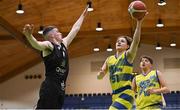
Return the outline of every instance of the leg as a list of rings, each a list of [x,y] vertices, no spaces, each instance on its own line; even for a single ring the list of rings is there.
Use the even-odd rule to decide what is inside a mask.
[[[133,104],[133,100],[134,98],[130,95],[123,93],[119,95],[118,94],[114,95],[115,98],[113,102],[109,108],[109,110],[113,110],[126,109],[132,109]]]
[[[60,97],[59,97],[56,95],[52,97],[47,96],[45,97],[41,97],[38,101],[36,110],[37,109],[61,109],[64,101],[64,98]]]
[[[56,105],[57,105],[57,108],[61,109],[64,103],[64,101],[65,95],[63,94],[64,95],[59,95]]]
[[[58,88],[56,88],[56,87],[53,83],[46,81],[44,81],[41,86],[40,92],[39,97],[40,95],[40,99],[38,101],[36,110],[37,109],[55,109],[62,108],[62,106],[64,101],[64,97],[63,93],[61,96],[58,90]]]

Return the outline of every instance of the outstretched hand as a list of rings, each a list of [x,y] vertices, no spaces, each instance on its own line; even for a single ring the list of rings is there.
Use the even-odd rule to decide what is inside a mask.
[[[23,33],[25,36],[29,36],[32,35],[34,29],[34,25],[32,24],[26,24],[23,29]]]
[[[87,6],[86,7],[82,14],[84,16],[86,16],[88,12],[89,5]]]
[[[148,15],[149,12],[147,10],[143,18],[141,19],[136,19],[137,21],[142,22],[144,19],[146,15]]]

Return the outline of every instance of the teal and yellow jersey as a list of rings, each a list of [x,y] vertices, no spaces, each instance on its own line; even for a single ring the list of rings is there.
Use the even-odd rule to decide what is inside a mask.
[[[162,104],[162,95],[160,94],[148,94],[147,91],[148,89],[155,88],[160,88],[159,80],[156,72],[158,71],[155,70],[153,70],[146,75],[140,74],[135,77],[135,79],[137,91],[136,103],[137,109],[146,109],[150,107],[157,107],[157,106]]]
[[[113,92],[112,100],[113,102],[111,106],[110,105],[110,109],[131,109],[133,104],[134,97],[134,93],[131,88],[132,81],[133,75],[132,70],[133,72],[133,65],[129,63],[128,62],[126,56],[126,52],[124,52],[119,58],[115,58],[117,57],[113,55],[113,56],[108,57],[107,62],[108,70],[109,74],[110,82]]]

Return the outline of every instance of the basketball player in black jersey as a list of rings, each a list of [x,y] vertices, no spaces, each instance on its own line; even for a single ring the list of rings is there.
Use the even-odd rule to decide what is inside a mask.
[[[87,13],[87,11],[88,5],[80,17],[73,26],[69,34],[64,38],[62,38],[62,34],[59,32],[57,28],[53,26],[49,26],[44,29],[43,32],[43,37],[44,35],[46,41],[38,41],[32,36],[34,26],[29,24],[26,24],[23,30],[23,32],[27,39],[29,41],[33,48],[37,49],[37,50],[41,51],[42,57],[45,65],[45,69],[46,73],[45,74],[46,78],[45,79],[41,85],[39,96],[39,98],[36,109],[61,109],[64,101],[65,91],[65,85],[68,74],[69,68],[68,59],[67,48],[78,32],[79,31],[85,17]]]

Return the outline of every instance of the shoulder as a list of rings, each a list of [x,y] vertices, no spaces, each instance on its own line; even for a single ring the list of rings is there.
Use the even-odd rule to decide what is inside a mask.
[[[135,79],[139,74],[135,72],[133,72],[132,75],[133,75],[133,79]]]
[[[158,73],[162,73],[158,70],[154,70]]]
[[[108,59],[115,58],[115,55],[112,55],[107,58]]]
[[[63,42],[61,42],[60,45],[64,47],[63,48],[67,49],[67,47],[65,43]]]
[[[50,45],[51,45],[53,44],[49,41],[41,41],[44,43]]]
[[[50,41],[42,41],[43,45],[45,45],[46,48],[45,51],[50,49],[51,50],[55,49],[54,48],[53,42],[52,44]]]
[[[140,73],[134,77],[138,83],[140,81],[143,79],[144,79],[144,75],[143,75]]]
[[[114,57],[116,56],[112,55],[108,57],[107,56],[106,62],[108,62],[116,58]]]
[[[141,77],[142,75],[138,73],[133,73],[133,77],[134,75],[133,80],[134,83],[138,83],[141,79]]]
[[[134,77],[138,78],[142,76],[142,74],[138,74]]]
[[[162,72],[158,70],[156,70],[156,74],[159,76],[163,75],[162,74]]]
[[[67,37],[63,38],[62,42],[60,44],[62,43],[66,48],[68,48],[68,44],[67,43],[66,38]]]
[[[131,74],[135,77],[139,75],[139,73],[135,72],[134,72]]]
[[[151,70],[150,73],[160,74],[162,73],[158,70]]]

